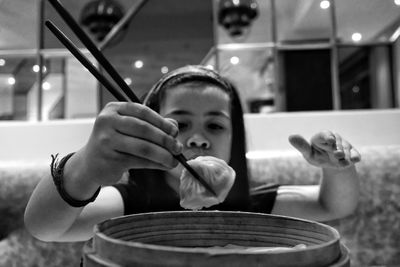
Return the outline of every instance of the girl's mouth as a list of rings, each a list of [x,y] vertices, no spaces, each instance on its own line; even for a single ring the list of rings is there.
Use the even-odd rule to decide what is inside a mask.
[[[206,153],[202,150],[192,151],[194,150],[187,150],[189,151],[185,151],[187,152],[183,154],[185,154],[187,159],[190,160],[194,159],[200,156],[205,156],[208,154]]]
[[[186,158],[189,160],[191,160],[197,158],[199,156],[203,156],[201,155],[195,154]]]

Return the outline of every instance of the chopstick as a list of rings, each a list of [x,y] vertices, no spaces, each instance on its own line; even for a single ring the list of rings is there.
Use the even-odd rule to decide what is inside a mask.
[[[99,63],[109,74],[117,84],[124,92],[133,102],[139,103],[141,101],[137,97],[111,64],[98,49],[96,45],[92,41],[89,36],[85,33],[79,25],[63,6],[62,6],[60,2],[56,0],[48,0],[54,8],[60,15],[75,34],[84,45],[91,53],[96,59]]]
[[[65,14],[62,16],[73,31],[93,55],[99,62],[99,63],[119,85],[118,80],[121,80],[124,86],[121,87],[132,102],[141,103],[139,99],[130,89],[119,74],[115,70],[86,34],[57,0],[49,0],[60,14]],[[48,20],[45,23],[48,28],[77,59],[103,84],[118,101],[129,102],[108,80],[105,76],[99,72],[97,68],[88,60],[65,34],[55,26],[52,22]],[[203,178],[188,164],[186,159],[182,153],[178,155],[173,155],[189,172],[192,176],[210,192],[217,196],[215,192]],[[109,71],[111,67],[113,71]]]
[[[116,89],[113,84],[110,83],[108,79],[105,78],[91,62],[89,59],[87,59],[79,49],[75,49],[75,46],[70,39],[61,32],[51,21],[47,20],[45,24],[48,28],[57,38],[75,57],[85,67],[89,70],[89,72],[93,74],[102,85],[106,87],[109,92],[119,101],[124,102],[129,102],[129,100]]]

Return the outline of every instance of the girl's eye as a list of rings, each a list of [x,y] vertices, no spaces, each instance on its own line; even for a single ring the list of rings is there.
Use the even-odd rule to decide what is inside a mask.
[[[208,128],[213,131],[222,131],[226,128],[224,126],[216,123],[210,123],[209,125],[208,123]]]

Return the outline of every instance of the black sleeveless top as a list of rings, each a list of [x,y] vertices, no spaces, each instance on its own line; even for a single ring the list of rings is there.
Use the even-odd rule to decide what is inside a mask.
[[[126,215],[139,213],[165,211],[176,211],[185,210],[180,205],[180,197],[166,182],[166,180],[161,178],[156,181],[156,185],[152,184],[153,192],[148,192],[146,184],[138,183],[131,180],[127,183],[120,183],[113,186],[121,193],[124,205],[124,214]],[[249,203],[245,204],[231,205],[224,205],[224,203],[206,208],[203,210],[232,210],[254,212],[265,213],[270,214],[274,205],[279,185],[273,184],[271,185],[267,185],[253,189],[249,196]]]

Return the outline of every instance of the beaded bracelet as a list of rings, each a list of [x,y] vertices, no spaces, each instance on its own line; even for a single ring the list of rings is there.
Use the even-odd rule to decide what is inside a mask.
[[[53,180],[58,192],[64,201],[73,207],[81,207],[85,206],[96,199],[100,191],[101,187],[99,187],[92,197],[86,200],[79,200],[75,199],[68,194],[65,189],[63,181],[64,167],[67,161],[75,152],[74,152],[67,155],[58,162],[58,154],[54,155],[56,156],[51,155],[52,159],[51,168],[51,174],[53,178]]]

